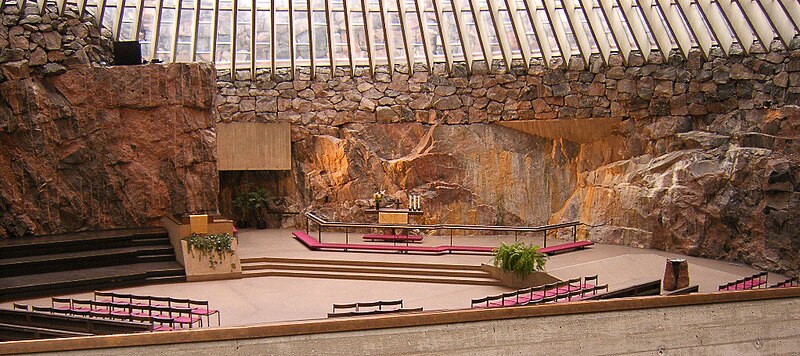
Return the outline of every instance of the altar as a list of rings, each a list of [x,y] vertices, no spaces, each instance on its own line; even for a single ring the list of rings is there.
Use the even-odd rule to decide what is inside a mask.
[[[421,210],[415,210],[391,208],[379,208],[381,209],[367,208],[365,212],[378,215],[378,224],[409,224],[409,216],[421,216],[424,212]]]

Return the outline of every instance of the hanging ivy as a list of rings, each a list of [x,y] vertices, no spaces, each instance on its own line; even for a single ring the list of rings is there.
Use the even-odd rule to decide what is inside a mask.
[[[182,239],[187,242],[188,252],[192,253],[194,250],[198,250],[201,257],[208,257],[211,268],[216,264],[220,263],[226,253],[229,255],[233,256],[234,252],[231,246],[233,238],[230,234],[226,233],[220,234],[202,234],[194,233],[189,236]]]

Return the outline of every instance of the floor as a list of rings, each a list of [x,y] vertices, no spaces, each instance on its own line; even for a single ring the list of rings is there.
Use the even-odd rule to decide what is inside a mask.
[[[236,326],[295,320],[325,318],[333,303],[398,299],[403,299],[406,307],[422,307],[426,310],[469,308],[471,299],[510,290],[503,287],[442,284],[276,277],[256,277],[221,281],[176,283],[116,289],[122,292],[209,300],[212,307],[221,309],[222,326]],[[551,256],[547,263],[547,272],[562,279],[598,274],[601,284],[608,283],[611,290],[662,278],[667,258],[686,258],[689,262],[691,283],[700,285],[700,292],[714,292],[718,285],[759,272],[747,266],[653,250],[598,244],[588,249]],[[330,252],[310,251],[293,238],[289,229],[256,230],[250,229],[239,232],[239,254],[242,258],[267,256],[274,257],[410,262],[476,265],[491,262],[491,256],[483,254],[451,254],[436,256],[413,254],[385,253]],[[453,236],[453,244],[497,246],[501,242],[514,242],[515,236]],[[323,242],[342,242],[361,243],[359,235],[325,232],[322,236]],[[423,245],[450,244],[450,236],[426,236]],[[519,241],[542,245],[541,236],[516,236]],[[34,305],[50,305],[49,297],[18,301]],[[91,293],[76,293],[67,296],[82,298],[91,297]],[[782,280],[783,276],[769,274],[770,283]],[[548,238],[548,245],[565,242]],[[0,303],[0,307],[10,308],[12,303]]]

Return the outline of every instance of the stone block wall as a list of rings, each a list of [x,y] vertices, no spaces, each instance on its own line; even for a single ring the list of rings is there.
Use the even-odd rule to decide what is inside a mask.
[[[607,63],[594,56],[587,66],[577,58],[548,67],[541,63],[489,70],[479,63],[470,75],[458,63],[450,74],[439,64],[430,72],[418,66],[413,74],[400,66],[393,75],[380,66],[374,75],[359,67],[353,78],[345,68],[332,73],[321,67],[313,80],[308,69],[298,69],[293,79],[289,72],[258,72],[254,79],[248,71],[218,71],[216,107],[219,121],[265,122],[286,121],[292,123],[294,171],[267,181],[233,178],[238,187],[221,186],[223,213],[232,214],[227,201],[245,186],[278,185],[288,211],[317,210],[336,220],[369,220],[363,212],[374,190],[387,189],[390,202],[405,202],[406,193],[422,194],[426,222],[511,224],[532,225],[578,219],[588,224],[581,231],[595,241],[648,247],[749,263],[765,269],[800,272],[800,259],[793,254],[800,246],[796,233],[800,195],[800,163],[797,140],[800,93],[800,50],[773,43],[769,52],[724,55],[717,48],[707,59],[698,49],[685,57],[673,52],[664,60],[656,54],[647,59],[634,55],[626,64],[616,55]],[[557,120],[611,117],[622,120],[622,132],[593,142],[582,143],[533,137],[492,123],[509,120]]]
[[[110,32],[106,29],[100,30],[94,23],[94,19],[88,15],[80,19],[74,5],[67,6],[63,14],[59,15],[53,4],[49,5],[41,15],[35,1],[27,1],[22,10],[15,4],[3,6],[0,10],[2,14],[2,25],[0,29],[0,81],[19,79],[21,75],[31,73],[35,76],[46,76],[64,73],[68,69],[89,65],[93,63],[110,63],[112,56],[112,44]]]

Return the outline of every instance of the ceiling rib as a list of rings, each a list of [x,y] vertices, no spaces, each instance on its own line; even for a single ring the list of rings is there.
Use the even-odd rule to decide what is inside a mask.
[[[278,6],[275,0],[244,0],[251,9],[239,9],[238,0],[212,0],[203,7],[200,0],[86,0],[50,0],[50,9],[62,13],[68,8],[77,10],[79,16],[92,15],[98,25],[108,26],[114,40],[147,40],[149,57],[170,61],[207,59],[198,55],[198,40],[210,40],[211,60],[233,72],[239,67],[248,68],[254,77],[259,67],[268,66],[274,76],[278,68],[288,67],[293,76],[297,66],[309,66],[314,78],[320,60],[327,60],[332,73],[341,64],[337,48],[345,45],[350,74],[355,76],[355,65],[367,62],[373,75],[378,65],[387,64],[391,75],[395,70],[397,50],[404,53],[409,73],[413,74],[415,59],[414,44],[421,47],[425,63],[430,71],[437,62],[443,62],[447,70],[452,70],[456,61],[464,61],[470,74],[478,51],[492,70],[494,60],[502,58],[507,68],[520,59],[526,68],[535,57],[541,57],[550,66],[554,56],[562,55],[566,62],[576,48],[585,64],[597,53],[607,62],[614,51],[619,51],[625,62],[629,61],[632,51],[638,49],[647,60],[655,49],[664,57],[675,47],[685,56],[697,45],[707,58],[716,46],[728,55],[737,43],[749,54],[757,41],[766,49],[777,38],[787,47],[800,31],[800,2],[793,0],[387,0],[283,0]],[[249,17],[249,45],[238,46],[240,10]],[[269,31],[269,58],[259,58],[256,42],[263,31]],[[259,5],[267,6],[269,26],[258,28]],[[309,48],[299,53],[296,35],[308,37]],[[288,23],[276,24],[276,13],[288,10]],[[48,1],[36,1],[37,10],[44,13]],[[307,33],[297,26],[295,19],[307,21]],[[315,22],[314,12],[324,15],[325,24]],[[381,35],[386,56],[377,55]],[[223,45],[230,45],[224,53],[217,53],[220,37]],[[15,4],[23,9],[30,0],[16,0]],[[224,12],[230,11],[230,16],[220,17],[220,3]],[[278,43],[278,31],[289,43]],[[181,26],[191,28],[189,34],[181,32]],[[376,25],[377,14],[381,20],[380,30]],[[174,12],[164,17],[164,8]],[[166,25],[173,26],[165,32],[161,27]],[[220,34],[220,25],[228,30]],[[0,0],[5,7],[10,1]]]

